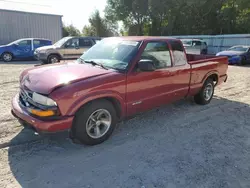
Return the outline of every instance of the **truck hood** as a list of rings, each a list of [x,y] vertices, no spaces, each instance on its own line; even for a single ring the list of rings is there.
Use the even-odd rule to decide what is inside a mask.
[[[107,70],[97,66],[93,66],[90,64],[81,64],[74,62],[76,63],[67,63],[54,65],[50,65],[33,68],[26,70],[22,73],[20,78],[21,86],[21,87],[25,87],[32,91],[43,94],[48,94],[52,92],[55,88],[74,82],[94,77],[111,73],[114,70]]]
[[[244,54],[246,52],[238,51],[223,51],[216,54],[218,56],[232,56]]]

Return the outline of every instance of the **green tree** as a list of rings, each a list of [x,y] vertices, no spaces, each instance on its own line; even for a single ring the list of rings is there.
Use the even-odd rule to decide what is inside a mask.
[[[112,23],[116,23],[118,21],[122,21],[125,26],[125,30],[127,30],[130,35],[163,35],[204,34],[220,34],[243,33],[250,33],[250,0],[173,0],[108,0],[105,10],[105,17],[112,21]]]
[[[89,20],[90,26],[85,26],[83,29],[83,34],[87,34],[93,36],[105,37],[112,36],[117,34],[116,29],[117,31],[117,25],[116,23],[112,23],[112,21],[105,18],[103,18],[100,16],[100,12],[97,10],[90,16]]]
[[[67,26],[63,25],[63,35],[64,37],[69,36],[80,36],[81,34],[81,33],[76,27],[71,24],[72,25]]]
[[[91,26],[85,25],[82,30],[82,35],[85,36],[95,36],[96,34],[94,28]]]

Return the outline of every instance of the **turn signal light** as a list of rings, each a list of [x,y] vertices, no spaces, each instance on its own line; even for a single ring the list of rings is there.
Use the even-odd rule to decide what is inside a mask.
[[[30,112],[31,113],[37,116],[44,117],[52,116],[55,115],[55,112],[51,110],[42,111],[33,109],[31,109]]]

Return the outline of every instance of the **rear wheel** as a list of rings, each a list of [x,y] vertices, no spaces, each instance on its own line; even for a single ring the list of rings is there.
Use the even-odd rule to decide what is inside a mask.
[[[213,79],[210,78],[206,80],[201,90],[198,94],[194,96],[194,100],[197,104],[204,105],[209,104],[213,97],[214,93],[214,84]]]
[[[50,55],[48,58],[48,63],[50,64],[55,63],[59,63],[60,61],[60,59],[58,55]]]
[[[101,143],[108,139],[111,135],[114,129],[117,122],[117,115],[114,107],[109,101],[103,100],[99,100],[101,101],[96,101],[92,102],[78,111],[75,117],[74,123],[72,128],[70,137],[75,141],[83,144],[90,145],[96,145]]]
[[[4,62],[11,62],[13,59],[13,55],[10,53],[6,52],[2,54],[2,58]]]
[[[240,64],[241,65],[246,65],[246,62],[247,60],[245,56],[242,56],[242,58]]]

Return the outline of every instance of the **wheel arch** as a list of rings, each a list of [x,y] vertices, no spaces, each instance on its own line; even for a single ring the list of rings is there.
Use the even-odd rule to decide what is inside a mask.
[[[89,97],[85,97],[85,98],[77,100],[74,104],[72,104],[70,109],[68,110],[67,114],[71,115],[75,115],[76,113],[87,105],[88,105],[96,101],[102,100],[106,100],[110,102],[114,107],[117,113],[119,119],[120,119],[125,116],[125,109],[126,109],[124,101],[119,95],[113,94],[105,95],[105,94],[103,95],[97,95]]]
[[[3,56],[3,54],[8,53],[12,55],[12,59],[13,58],[15,57],[13,53],[9,51],[4,51],[1,55],[0,57],[2,58]]]
[[[203,80],[202,82],[204,86],[204,84],[207,79],[212,79],[215,83],[215,87],[218,83],[219,79],[218,72],[216,71],[212,71],[207,74],[206,75]]]
[[[58,56],[60,61],[61,59],[62,61],[62,56],[58,53],[54,52],[50,54],[49,54],[47,58],[47,62],[48,61],[50,56],[55,55],[53,56]]]

